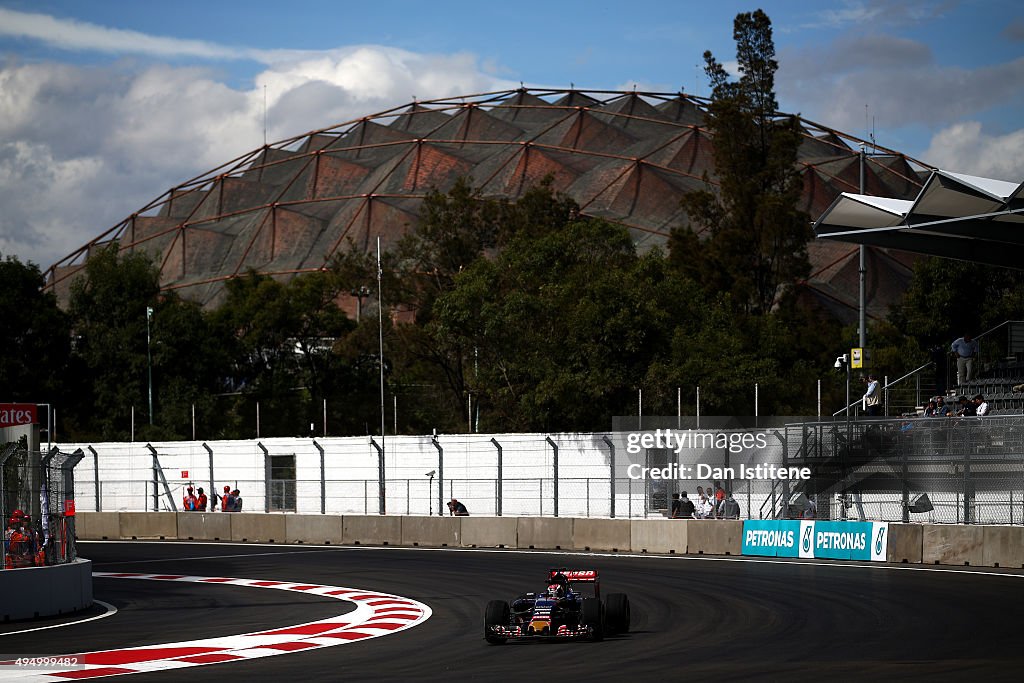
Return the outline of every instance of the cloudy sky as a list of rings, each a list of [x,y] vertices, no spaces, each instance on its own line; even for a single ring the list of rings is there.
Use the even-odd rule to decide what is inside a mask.
[[[1017,0],[835,0],[747,3],[687,0],[462,2],[392,0],[388,2],[178,0],[172,4],[123,0],[0,0],[0,253],[48,267],[174,186],[264,144],[264,94],[269,142],[332,125],[411,101],[526,86],[677,91],[708,95],[700,64],[707,48],[722,62],[733,61],[732,21],[737,13],[762,7],[772,19],[779,62],[777,89],[782,109],[862,137],[872,127],[878,143],[943,168],[1015,181],[1024,180],[1024,8]]]

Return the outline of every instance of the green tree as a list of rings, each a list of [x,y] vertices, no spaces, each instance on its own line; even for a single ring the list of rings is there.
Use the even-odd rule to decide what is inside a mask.
[[[74,400],[76,408],[72,416],[85,434],[107,439],[126,438],[130,433],[132,407],[136,412],[136,425],[146,421],[148,398],[147,307],[155,306],[159,292],[159,274],[151,260],[140,252],[119,257],[117,243],[112,243],[92,254],[84,266],[84,275],[72,283],[69,310],[72,319],[76,386]]]
[[[711,85],[711,98],[707,114],[707,126],[714,139],[716,193],[707,177],[707,189],[693,192],[682,201],[690,223],[674,230],[670,239],[670,259],[677,268],[702,284],[710,297],[725,291],[738,311],[762,315],[772,310],[790,286],[809,273],[806,244],[811,235],[809,217],[796,209],[802,186],[795,164],[801,137],[796,117],[779,117],[774,91],[774,77],[777,67],[770,19],[762,10],[737,15],[733,29],[740,75],[738,81],[731,81],[728,73],[710,52],[705,52],[705,70]]]
[[[15,257],[0,257],[0,320],[0,385],[3,389],[3,400],[33,402],[56,402],[64,396],[64,380],[70,352],[69,323],[66,315],[58,308],[56,299],[52,292],[43,292],[45,281],[38,267],[33,263],[23,264]]]
[[[664,259],[658,251],[639,258],[625,229],[597,220],[572,221],[561,230],[534,235],[524,231],[493,259],[479,259],[455,279],[455,289],[437,300],[437,317],[428,330],[436,338],[474,351],[467,373],[467,387],[481,407],[480,429],[554,430],[608,428],[612,415],[630,414],[647,368],[658,350],[666,347],[676,302],[687,299],[664,269]]]

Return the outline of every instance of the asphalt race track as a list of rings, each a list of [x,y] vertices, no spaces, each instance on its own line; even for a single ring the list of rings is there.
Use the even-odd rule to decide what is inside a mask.
[[[874,677],[1019,680],[1024,658],[1020,635],[1024,603],[1024,577],[997,570],[960,570],[731,559],[377,548],[128,542],[80,544],[80,554],[93,559],[96,572],[130,572],[235,577],[328,584],[396,594],[426,603],[434,612],[428,620],[409,629],[345,646],[158,673],[133,674],[122,681],[224,680],[345,681],[384,680],[530,680],[537,676],[570,680],[674,680],[712,676],[720,680],[789,678],[795,675],[829,675],[843,679]],[[351,603],[315,596],[231,586],[95,578],[94,597],[117,607],[117,613],[94,621],[23,633],[32,623],[4,624],[0,631],[0,657],[71,653],[155,644],[275,628],[334,616],[352,608]],[[604,592],[628,592],[634,619],[631,633],[600,642],[485,644],[482,635],[482,610],[488,599],[508,599],[526,590],[541,590],[547,567],[598,568]]]

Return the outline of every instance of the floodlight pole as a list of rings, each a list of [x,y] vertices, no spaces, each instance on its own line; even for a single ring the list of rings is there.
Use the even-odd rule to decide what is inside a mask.
[[[866,348],[866,245],[862,244],[859,247],[859,347],[862,349]],[[866,158],[865,145],[862,141],[860,145],[859,160],[859,191],[862,195],[866,193],[865,182],[865,168]],[[849,405],[849,399],[846,404]]]
[[[154,308],[147,306],[146,312],[147,330],[147,358],[148,380],[148,402],[149,424],[153,426],[153,408],[152,385],[152,370],[151,347],[151,320]]]

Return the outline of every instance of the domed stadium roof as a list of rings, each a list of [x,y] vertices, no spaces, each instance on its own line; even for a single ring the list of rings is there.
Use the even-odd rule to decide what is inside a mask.
[[[515,199],[550,174],[554,189],[574,198],[583,213],[627,226],[640,250],[665,243],[671,229],[685,221],[679,198],[704,186],[705,171],[714,183],[713,138],[703,123],[708,100],[686,94],[523,89],[417,102],[264,146],[173,188],[48,269],[47,282],[66,301],[71,281],[92,250],[117,239],[122,251],[144,251],[154,256],[161,272],[162,287],[210,306],[221,301],[224,281],[252,270],[284,279],[324,268],[349,239],[369,251],[379,235],[386,249],[416,222],[421,201],[430,190],[448,190],[459,177],[468,177],[484,197]],[[859,139],[800,118],[804,139],[798,155],[804,183],[801,207],[814,220],[842,193],[859,191]],[[858,246],[813,240],[807,245],[813,270],[803,293],[844,321],[857,317]],[[925,165],[896,152],[875,146],[867,157],[865,185],[868,194],[911,199],[920,191]],[[911,256],[871,247],[868,265],[868,315],[882,316],[909,281]]]

